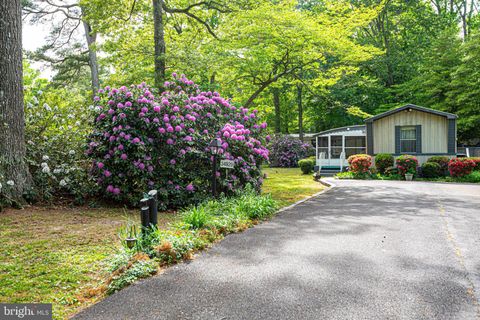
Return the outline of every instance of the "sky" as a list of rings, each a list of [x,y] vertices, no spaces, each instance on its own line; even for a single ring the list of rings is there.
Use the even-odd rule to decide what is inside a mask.
[[[45,39],[48,35],[49,30],[47,24],[40,24],[32,25],[24,21],[23,24],[22,36],[23,48],[24,50],[33,51],[40,47],[46,43]],[[53,76],[51,69],[47,68],[40,63],[33,63],[32,66],[40,71],[42,76],[49,79]]]

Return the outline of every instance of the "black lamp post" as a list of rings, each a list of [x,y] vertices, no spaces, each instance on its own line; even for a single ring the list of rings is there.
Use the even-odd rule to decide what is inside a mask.
[[[216,193],[217,188],[216,187],[216,181],[217,161],[217,156],[221,147],[221,141],[218,139],[214,139],[210,144],[210,149],[211,153],[213,156],[213,167],[212,186],[212,194],[214,198],[215,198],[217,194]]]

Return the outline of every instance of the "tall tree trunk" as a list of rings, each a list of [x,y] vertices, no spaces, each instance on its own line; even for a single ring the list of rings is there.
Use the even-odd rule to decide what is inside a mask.
[[[303,121],[303,111],[302,98],[303,88],[301,84],[298,84],[297,87],[297,95],[298,115],[298,121],[299,137],[302,142],[304,141]]]
[[[280,90],[277,88],[273,88],[272,93],[273,91],[273,100],[275,116],[275,133],[280,133],[281,131],[281,119],[280,100]]]
[[[0,20],[0,181],[2,185],[0,197],[10,198],[14,204],[23,202],[23,193],[31,187],[31,178],[25,160],[26,151],[24,137],[25,124],[23,103],[22,32],[21,0],[1,0],[0,9],[2,13]],[[14,185],[7,184],[6,181],[13,181]]]
[[[97,34],[92,31],[91,26],[87,22],[83,21],[85,32],[86,39],[89,53],[89,65],[91,73],[92,96],[95,96],[99,88],[99,77],[98,64],[96,50],[95,46]]]
[[[160,89],[162,88],[165,80],[166,70],[165,56],[166,50],[164,31],[163,10],[162,8],[163,4],[163,0],[153,0],[154,16],[154,46],[155,50],[154,54],[155,64],[155,69],[154,73],[155,79],[155,86]]]

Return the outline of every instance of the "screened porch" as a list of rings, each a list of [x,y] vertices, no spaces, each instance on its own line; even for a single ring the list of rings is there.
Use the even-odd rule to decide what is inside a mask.
[[[344,167],[348,166],[347,160],[349,156],[356,154],[362,154],[366,153],[366,145],[365,126],[349,126],[325,131],[320,133],[316,137],[316,165],[320,168],[337,168],[341,170]]]

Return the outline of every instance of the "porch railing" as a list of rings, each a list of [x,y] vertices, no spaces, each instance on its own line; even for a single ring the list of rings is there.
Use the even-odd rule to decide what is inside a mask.
[[[345,160],[345,152],[341,152],[340,157],[340,172],[343,172],[343,167]]]
[[[323,161],[325,158],[325,152],[320,152],[319,154],[318,152],[318,157],[316,163],[318,167],[318,171],[320,172],[324,161]]]

